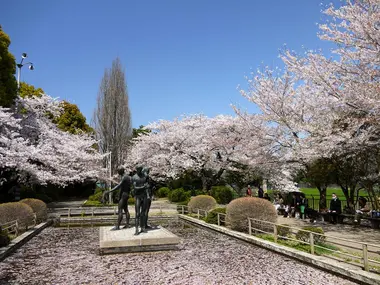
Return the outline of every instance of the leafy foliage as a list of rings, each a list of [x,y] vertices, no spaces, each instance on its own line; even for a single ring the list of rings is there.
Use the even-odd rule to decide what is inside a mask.
[[[186,202],[191,199],[189,198],[191,197],[190,193],[186,191],[182,188],[178,188],[171,191],[168,196],[170,202]]]
[[[264,199],[252,197],[243,197],[231,201],[227,206],[226,213],[226,222],[229,227],[234,230],[245,232],[248,230],[248,217],[259,220],[264,221],[275,223],[277,219],[277,214],[273,204],[268,201]]]
[[[212,224],[217,224],[217,219],[218,213],[226,214],[226,207],[217,207],[219,208],[215,208],[208,212],[208,213],[205,219],[206,222]],[[224,225],[224,217],[221,217],[220,220],[220,225]]]
[[[157,194],[159,198],[169,197],[168,196],[170,192],[170,189],[167,187],[162,187],[158,189]]]
[[[6,246],[10,243],[10,239],[8,235],[7,231],[3,230],[0,225],[0,247],[2,247]]]
[[[191,197],[191,198],[188,204],[188,207],[192,209],[198,209],[202,210],[207,211],[211,210],[216,207],[217,203],[214,197],[207,195],[198,195],[200,196]]]
[[[30,206],[35,214],[36,214],[37,222],[42,222],[47,220],[47,208],[46,204],[42,201],[38,199],[30,198],[25,198],[27,199],[22,199],[20,202],[24,203]]]
[[[20,82],[19,94],[22,98],[31,97],[29,98],[37,97],[41,97],[43,93],[44,94],[45,94],[44,90],[41,88],[36,88],[32,85],[25,82]]]
[[[325,242],[326,238],[324,235],[324,232],[322,228],[320,227],[316,227],[306,226],[299,230],[296,235],[296,239],[301,241],[309,243],[310,241],[310,233],[308,232],[313,232],[319,234],[313,236],[315,245],[316,244],[322,244]]]
[[[59,104],[62,108],[62,112],[59,116],[54,119],[54,121],[61,130],[66,131],[73,134],[77,134],[81,132],[93,134],[94,130],[86,123],[86,119],[80,111],[77,105],[70,103],[66,101],[63,101]]]
[[[10,43],[10,39],[8,35],[3,31],[0,25],[0,106],[6,107],[10,107],[17,95],[17,82],[14,75],[16,71],[16,65],[14,57],[8,50]]]
[[[281,225],[277,225],[277,232],[278,236],[283,237],[288,237],[291,233],[291,231],[287,224],[283,224]]]
[[[213,196],[216,200],[218,204],[227,204],[233,199],[234,195],[233,191],[229,187],[225,186],[215,186],[211,187],[211,196]]]
[[[96,201],[101,202],[102,200],[103,195],[102,191],[96,191],[94,194],[89,196],[88,200],[91,201]]]

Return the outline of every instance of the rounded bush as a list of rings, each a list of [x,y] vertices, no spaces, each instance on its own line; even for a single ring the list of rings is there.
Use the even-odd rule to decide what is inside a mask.
[[[18,220],[19,226],[22,228],[26,228],[33,223],[34,215],[33,209],[30,206],[25,203],[19,202],[10,202],[8,203],[0,204],[0,224],[2,224],[17,220]]]
[[[229,187],[225,186],[213,186],[211,189],[211,194],[216,200],[218,204],[228,204],[232,199],[233,201],[233,192]]]
[[[217,204],[217,203],[214,197],[207,195],[197,195],[199,196],[192,197],[189,202],[188,205],[189,208],[194,210],[198,209],[206,211],[209,211],[215,208]]]
[[[166,187],[163,187],[159,188],[157,192],[157,196],[160,198],[168,197],[168,196],[170,192],[170,188]]]
[[[179,188],[171,191],[168,196],[170,202],[183,202],[189,200],[191,196],[190,197],[190,193],[185,191],[183,188]]]
[[[226,208],[224,207],[217,207],[219,208],[215,208],[208,212],[208,213],[205,220],[207,223],[214,224],[218,224],[217,221],[218,212],[219,213],[226,214]],[[220,225],[224,225],[225,216],[221,216],[220,219]]]
[[[134,205],[135,203],[135,198],[133,197],[129,197],[128,200],[128,204],[130,205]]]
[[[325,237],[323,229],[320,227],[316,227],[306,226],[299,230],[296,235],[296,239],[304,242],[309,243],[310,241],[310,232],[318,233],[318,235],[314,235],[313,237],[315,245],[316,244],[323,244],[325,241],[326,237]]]
[[[259,220],[264,221],[275,223],[277,220],[277,214],[275,209],[272,203],[264,199],[253,197],[244,197],[232,200],[227,206],[226,213],[227,214],[226,219],[227,226],[234,230],[245,232],[249,231],[248,230],[248,217]],[[268,226],[265,227],[268,228]]]
[[[27,198],[19,201],[28,205],[32,208],[34,213],[36,214],[37,222],[42,222],[47,220],[47,208],[46,204],[42,201],[37,199],[31,198]]]
[[[10,243],[10,239],[8,235],[7,231],[2,230],[0,225],[0,247],[2,247],[6,246]]]

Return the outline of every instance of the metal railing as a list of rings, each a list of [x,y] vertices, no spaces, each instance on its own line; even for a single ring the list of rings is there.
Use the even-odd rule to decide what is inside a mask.
[[[9,234],[13,234],[16,238],[24,229],[27,230],[28,230],[29,227],[35,227],[37,223],[37,217],[35,213],[34,213],[32,218],[29,223],[25,224],[24,225],[23,223],[24,227],[22,227],[21,223],[17,220],[12,221],[1,224],[0,225],[0,229],[7,232]]]
[[[61,216],[67,216],[68,218],[76,216],[80,216],[83,217],[88,216],[95,217],[93,216],[107,215],[111,215],[109,214],[116,216],[118,213],[118,208],[117,206],[113,206],[111,207],[88,207],[66,208],[57,208],[52,211],[50,208],[49,212],[53,212],[59,214]],[[161,205],[158,207],[151,207],[150,211],[151,210],[158,210],[161,215],[164,211],[163,207]],[[134,206],[133,208],[129,207],[130,212],[134,212]]]
[[[247,218],[249,235],[257,235],[259,238],[261,234],[269,235],[275,243],[286,245],[283,241],[292,241],[296,244],[301,244],[309,246],[308,251],[314,255],[321,255],[361,267],[366,271],[373,270],[378,273],[380,272],[380,257],[377,258],[380,252],[380,245],[351,240],[330,235],[320,233],[286,225],[269,222],[252,218]],[[189,214],[199,219],[203,218],[207,215],[207,211],[196,209],[191,209],[183,205],[177,207],[178,212],[182,214]],[[226,214],[221,213],[217,213],[217,225],[221,226],[225,225],[226,219]]]
[[[326,255],[320,252],[326,251],[330,253],[329,257],[352,264],[363,266],[364,271],[369,271],[370,265],[380,267],[380,259],[371,258],[371,256],[379,255],[380,245],[378,245],[356,241],[329,235],[322,234],[307,230],[293,227],[250,218],[248,218],[248,231],[251,236],[254,233],[262,233],[271,235],[277,244],[280,240],[288,240],[293,241],[310,246],[310,253],[313,254]],[[302,239],[293,237],[300,233],[307,238]],[[335,247],[335,245],[345,248],[347,250],[342,250],[341,248]],[[281,232],[286,234],[281,236]],[[317,254],[317,249],[321,250]]]

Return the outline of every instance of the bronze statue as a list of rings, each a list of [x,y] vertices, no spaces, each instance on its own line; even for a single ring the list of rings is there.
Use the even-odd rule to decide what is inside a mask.
[[[126,171],[122,168],[118,170],[118,173],[122,178],[121,182],[116,186],[112,189],[103,193],[103,201],[105,200],[104,199],[107,194],[117,190],[118,189],[120,189],[118,208],[118,216],[117,225],[111,230],[119,230],[123,217],[123,210],[124,210],[126,217],[126,224],[123,228],[128,228],[129,227],[130,215],[128,208],[128,200],[131,189],[132,180],[130,176],[128,175],[124,175],[125,172]]]
[[[149,225],[148,224],[148,215],[153,197],[153,185],[152,181],[149,176],[150,169],[148,167],[144,167],[146,168],[143,168],[144,175],[146,176],[147,180],[147,186],[146,190],[147,194],[146,204],[145,211],[144,220],[144,224],[146,229],[150,229],[153,228]]]
[[[146,232],[146,217],[145,219],[148,194],[148,179],[147,175],[143,171],[143,166],[136,166],[136,174],[132,178],[133,189],[133,193],[135,198],[135,236],[142,232]],[[140,225],[141,231],[139,232],[138,228]]]

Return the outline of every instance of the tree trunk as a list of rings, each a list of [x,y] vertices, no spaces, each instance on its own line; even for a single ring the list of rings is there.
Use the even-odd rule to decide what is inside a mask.
[[[327,186],[317,186],[317,190],[318,189],[320,194],[319,209],[320,211],[326,209],[327,209],[326,192],[327,194]]]
[[[355,184],[350,186],[350,196],[348,200],[347,198],[347,203],[348,207],[353,209],[354,208],[355,200],[356,185]]]

